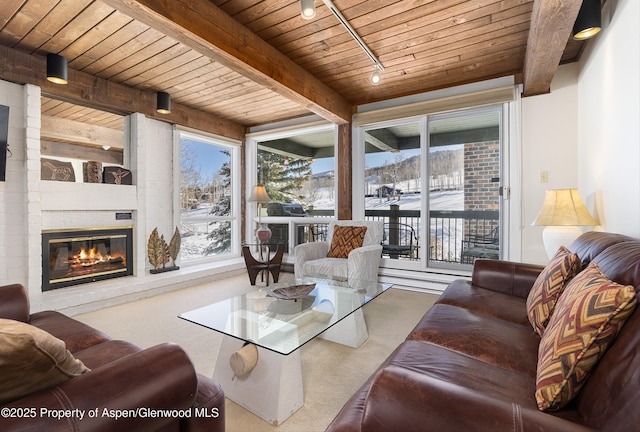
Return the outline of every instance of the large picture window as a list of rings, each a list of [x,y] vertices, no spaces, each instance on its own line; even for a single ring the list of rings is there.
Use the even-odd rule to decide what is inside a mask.
[[[180,254],[183,262],[192,262],[206,258],[213,258],[231,255],[237,251],[236,240],[238,236],[236,201],[234,193],[236,182],[234,178],[238,170],[239,159],[237,146],[207,137],[180,131],[180,205],[182,245]]]
[[[248,158],[254,157],[248,165],[255,166],[255,171],[248,173],[248,181],[252,184],[261,184],[265,186],[270,199],[269,203],[261,207],[261,223],[267,224],[272,233],[271,243],[285,243],[285,251],[289,253],[295,245],[307,241],[324,240],[329,219],[334,217],[336,206],[335,179],[335,128],[332,124],[251,137],[248,141]],[[250,219],[254,219],[257,214],[253,205],[246,208]],[[251,226],[247,238],[252,241],[256,225],[256,221]]]

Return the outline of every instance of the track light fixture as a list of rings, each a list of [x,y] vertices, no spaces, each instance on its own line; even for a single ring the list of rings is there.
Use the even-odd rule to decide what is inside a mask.
[[[316,0],[301,0],[300,3],[301,10],[301,14],[302,18],[308,20],[312,19],[316,16],[315,1]]]
[[[169,93],[165,92],[157,92],[157,107],[156,111],[161,114],[169,114],[171,111],[171,97]]]
[[[583,2],[573,28],[573,38],[577,40],[584,40],[592,37],[601,31],[601,4],[600,0],[583,0]]]
[[[324,4],[334,15],[364,52],[372,61],[376,70],[371,77],[371,82],[374,84],[378,84],[381,78],[380,73],[384,71],[384,67],[378,59],[342,14],[333,3],[332,0],[322,0]]]
[[[67,59],[60,55],[52,53],[47,53],[47,80],[54,83],[59,84],[68,84],[68,66]]]
[[[372,74],[370,79],[372,84],[376,85],[380,83],[381,79],[381,76],[378,70],[376,69]]]

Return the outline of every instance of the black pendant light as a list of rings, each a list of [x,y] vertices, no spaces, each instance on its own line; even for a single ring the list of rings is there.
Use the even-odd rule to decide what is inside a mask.
[[[47,80],[54,83],[59,84],[68,84],[68,64],[66,58],[60,55],[52,53],[47,53]]]
[[[583,0],[583,2],[573,28],[573,38],[577,40],[582,40],[591,38],[601,31],[601,4],[600,0]]]
[[[169,93],[165,92],[157,92],[157,112],[161,114],[169,114],[171,111],[171,97]]]

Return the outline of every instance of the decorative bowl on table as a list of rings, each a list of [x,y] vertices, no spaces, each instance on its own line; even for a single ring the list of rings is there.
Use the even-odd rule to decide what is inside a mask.
[[[278,299],[289,300],[293,300],[302,299],[308,296],[315,287],[315,283],[311,284],[294,285],[289,287],[279,288],[274,290],[267,293],[267,296],[273,297]]]

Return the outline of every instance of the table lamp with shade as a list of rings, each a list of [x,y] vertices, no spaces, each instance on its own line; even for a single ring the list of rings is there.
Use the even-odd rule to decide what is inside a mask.
[[[258,227],[256,231],[256,236],[259,242],[264,243],[268,241],[271,237],[272,233],[268,226],[263,226],[261,222],[262,204],[268,203],[270,199],[267,193],[266,189],[264,185],[255,185],[248,199],[249,202],[258,202]]]
[[[561,245],[567,246],[583,233],[579,226],[594,226],[598,225],[586,208],[579,194],[578,189],[573,189],[563,189],[547,190],[543,205],[538,215],[531,225],[545,226],[543,233],[543,241],[548,258],[552,258]]]

